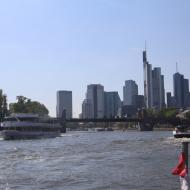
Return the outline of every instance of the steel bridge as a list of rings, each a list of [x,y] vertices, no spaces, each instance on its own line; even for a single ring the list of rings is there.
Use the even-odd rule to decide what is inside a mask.
[[[152,131],[154,127],[155,124],[170,124],[174,126],[174,127],[180,125],[189,125],[190,127],[190,120],[182,120],[179,118],[167,118],[169,119],[164,118],[146,117],[142,118],[138,117],[134,118],[100,118],[96,119],[92,118],[84,119],[76,118],[66,119],[66,113],[64,110],[61,118],[56,118],[56,121],[60,122],[61,125],[63,129],[63,132],[66,132],[67,124],[70,123],[87,123],[91,122],[96,123],[122,123],[120,122],[127,123],[137,123],[139,126],[139,130],[142,131]]]

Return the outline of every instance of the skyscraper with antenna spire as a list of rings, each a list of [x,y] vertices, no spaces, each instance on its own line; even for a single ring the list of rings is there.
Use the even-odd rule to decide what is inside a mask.
[[[146,108],[152,108],[153,104],[153,99],[152,82],[152,65],[148,63],[147,57],[146,46],[146,41],[145,44],[145,50],[143,52],[143,62],[144,78],[144,94],[145,104]]]
[[[152,65],[148,62],[147,58],[146,43],[145,44],[145,49],[143,52],[143,61],[144,79],[144,96],[145,104],[146,108],[151,108],[160,109],[164,107],[165,107],[165,96],[164,81],[164,77],[161,73],[161,68],[159,67],[155,67],[152,71]]]

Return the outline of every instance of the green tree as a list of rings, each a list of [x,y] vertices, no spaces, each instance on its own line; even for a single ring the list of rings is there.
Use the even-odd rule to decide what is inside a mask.
[[[2,109],[3,115],[2,113],[3,117],[3,118],[8,115],[8,108],[7,101],[7,97],[4,93],[3,98],[3,102]]]
[[[43,115],[47,115],[49,112],[47,108],[42,104],[36,101],[31,101],[31,99],[29,99],[23,96],[17,96],[17,102],[15,103],[11,103],[9,106],[10,112],[13,113],[33,113]]]
[[[177,113],[178,115],[179,110],[176,108],[165,108],[161,110],[160,111],[155,109],[150,108],[148,109],[144,109],[142,113],[143,117],[146,118],[154,118],[167,119],[171,119],[176,118]],[[189,116],[190,118],[190,113]]]
[[[7,104],[7,97],[4,93],[3,95],[3,91],[4,90],[0,89],[0,120],[1,122],[8,113]]]
[[[157,110],[152,108],[147,108],[149,109],[144,109],[143,112],[144,117],[147,118],[154,118],[158,116],[158,114]]]
[[[174,108],[165,108],[167,109],[163,109],[159,112],[158,116],[159,114],[159,117],[167,119],[170,119],[175,118],[178,113],[178,109]]]

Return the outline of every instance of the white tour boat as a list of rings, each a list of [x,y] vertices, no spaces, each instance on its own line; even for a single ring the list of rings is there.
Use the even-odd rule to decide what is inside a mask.
[[[56,137],[61,136],[61,126],[58,122],[54,122],[48,118],[41,118],[36,114],[13,114],[10,116],[5,118],[5,119],[1,124],[1,134],[4,140],[8,140],[27,139],[33,139],[48,138],[52,138]]]

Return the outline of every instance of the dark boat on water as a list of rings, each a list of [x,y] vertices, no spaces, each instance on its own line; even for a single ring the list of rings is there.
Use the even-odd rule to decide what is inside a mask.
[[[186,125],[180,125],[178,126],[177,126],[173,132],[173,134],[175,138],[190,138],[190,131],[188,131],[188,127],[190,126]]]

